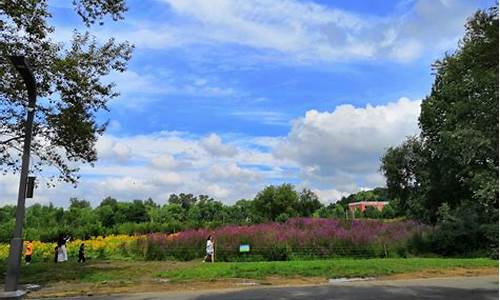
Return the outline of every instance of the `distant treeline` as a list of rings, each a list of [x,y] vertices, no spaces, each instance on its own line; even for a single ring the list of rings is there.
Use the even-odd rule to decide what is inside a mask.
[[[292,217],[307,217],[340,218],[352,217],[347,211],[348,203],[363,200],[386,200],[386,190],[382,188],[357,193],[343,198],[335,204],[324,205],[319,200],[317,195],[307,188],[299,192],[290,183],[277,186],[271,185],[259,192],[253,200],[242,199],[231,205],[227,205],[206,195],[195,196],[191,194],[171,194],[165,204],[161,205],[150,198],[146,200],[120,201],[110,197],[104,198],[97,207],[93,208],[88,200],[73,198],[69,199],[70,206],[66,209],[51,204],[47,205],[36,204],[26,209],[25,238],[44,241],[52,241],[62,234],[84,239],[94,236],[100,236],[114,234],[138,234],[154,232],[177,232],[185,229],[200,228],[213,228],[226,224],[235,224],[239,225],[264,223],[270,221],[285,221]],[[15,219],[15,206],[9,205],[0,208],[0,241],[7,242],[12,236]],[[354,217],[381,218],[391,218],[396,215],[390,205],[381,212],[375,209],[369,209],[364,213],[356,212]]]

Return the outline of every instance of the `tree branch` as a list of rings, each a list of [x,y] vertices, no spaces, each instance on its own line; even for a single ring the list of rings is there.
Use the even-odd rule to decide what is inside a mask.
[[[22,136],[17,136],[1,141],[0,140],[0,144],[6,144],[11,142],[12,141],[21,139],[25,137],[25,135],[20,135]]]

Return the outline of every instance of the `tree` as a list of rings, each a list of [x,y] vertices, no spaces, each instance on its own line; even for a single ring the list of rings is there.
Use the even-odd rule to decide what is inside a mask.
[[[363,214],[366,218],[375,219],[376,219],[380,218],[381,214],[381,213],[377,208],[372,206],[368,206],[364,212]]]
[[[498,5],[489,10],[477,12],[466,24],[466,33],[456,52],[435,63],[436,76],[431,93],[422,103],[422,108],[419,120],[422,131],[422,137],[430,153],[430,160],[435,167],[428,179],[428,185],[437,207],[446,201],[452,210],[473,199],[481,207],[480,212],[486,219],[492,220],[498,218],[498,135],[499,64],[498,23]]]
[[[280,215],[284,213],[289,217],[297,216],[296,208],[299,201],[299,196],[291,184],[283,184],[279,186],[270,185],[256,195],[254,202],[255,208],[257,212],[266,219],[274,221]]]
[[[228,218],[227,223],[238,224],[252,224],[259,223],[263,221],[261,216],[256,212],[254,204],[252,200],[241,199],[231,206],[227,207]]]
[[[395,217],[395,212],[391,204],[388,204],[384,206],[382,210],[382,217],[386,219],[390,219]]]
[[[344,209],[341,204],[336,204],[334,209],[333,216],[334,218],[341,219],[345,218],[345,213]]]
[[[382,163],[381,170],[386,179],[388,197],[395,200],[396,210],[398,214],[407,215],[422,220],[430,221],[435,216],[435,212],[431,212],[431,214],[427,214],[425,195],[427,190],[423,189],[422,185],[428,173],[427,168],[428,167],[427,160],[428,152],[424,150],[424,145],[421,139],[417,137],[409,137],[402,145],[395,147],[390,147],[381,159]]]
[[[334,215],[334,211],[328,206],[323,206],[323,207],[316,211],[314,214],[315,217],[326,218],[332,218]]]
[[[104,227],[110,228],[114,226],[117,222],[118,218],[117,217],[117,212],[118,202],[117,200],[109,196],[107,197],[101,201],[100,205],[96,208],[96,212],[101,223]]]
[[[53,40],[51,34],[55,29],[48,24],[51,17],[46,0],[31,1],[5,0],[0,3],[0,57],[5,58],[10,55],[23,55],[28,58],[36,78],[38,97],[48,99],[37,103],[31,155],[35,157],[32,164],[33,171],[40,171],[45,167],[55,167],[58,171],[52,178],[77,184],[79,170],[75,163],[94,163],[97,159],[95,145],[99,135],[103,133],[107,123],[97,121],[96,114],[107,109],[107,102],[118,95],[112,83],[105,83],[102,79],[113,71],[124,72],[133,47],[127,42],[117,43],[113,38],[100,45],[89,32],[79,32],[75,30],[70,45],[64,45]],[[4,172],[17,172],[21,169],[18,154],[22,149],[27,95],[22,81],[8,61],[3,58],[0,62],[0,169]],[[124,0],[73,0],[75,10],[88,29],[96,22],[102,25],[104,18],[109,15],[113,20],[121,19],[126,9]]]
[[[295,209],[298,213],[299,215],[304,217],[308,217],[312,216],[314,212],[322,207],[323,207],[322,203],[320,202],[318,197],[314,192],[309,189],[303,189],[300,194],[298,202]]]
[[[91,206],[89,201],[82,199],[74,198],[70,198],[70,209],[77,209],[90,208]]]
[[[198,199],[193,195],[191,194],[186,194],[182,193],[178,195],[174,194],[170,194],[168,201],[169,204],[176,204],[180,205],[183,209],[188,210],[189,210],[190,207],[196,203]]]
[[[452,211],[467,206],[476,209],[480,220],[484,222],[498,222],[498,108],[498,5],[488,10],[478,12],[467,22],[465,35],[456,51],[435,63],[433,67],[436,73],[435,80],[430,95],[423,100],[419,120],[421,131],[420,137],[409,139],[399,147],[391,148],[387,151],[382,160],[382,169],[387,179],[389,194],[397,200],[397,211],[405,213],[425,222],[434,223],[438,222],[438,209],[442,203],[447,203]]]
[[[432,247],[436,253],[468,255],[486,249],[498,258],[498,175],[499,155],[498,150],[499,122],[498,115],[499,79],[498,4],[488,10],[478,12],[467,22],[465,35],[456,51],[439,60],[434,64],[435,78],[430,95],[423,100],[419,120],[421,131],[420,137],[409,139],[400,146],[388,150],[382,159],[382,169],[386,177],[389,193],[394,197],[397,211],[416,218],[421,221],[437,225],[435,230],[430,237]]]

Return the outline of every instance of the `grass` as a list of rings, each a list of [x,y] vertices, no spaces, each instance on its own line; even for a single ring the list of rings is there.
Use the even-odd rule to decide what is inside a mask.
[[[471,269],[478,268],[498,268],[498,262],[487,258],[471,259],[416,258],[405,259],[397,258],[387,259],[345,259],[277,262],[255,262],[233,263],[221,263],[198,265],[173,271],[166,271],[158,273],[159,277],[166,278],[176,281],[198,280],[207,281],[225,278],[236,278],[263,279],[267,277],[322,277],[327,278],[350,277],[373,277],[396,274],[417,272],[427,270],[437,270],[459,268]]]
[[[480,274],[480,270],[487,270],[489,274],[498,272],[498,261],[485,258],[471,259],[416,258],[390,258],[386,259],[339,259],[275,262],[257,262],[203,263],[199,260],[188,262],[162,261],[147,262],[143,261],[91,261],[82,265],[75,262],[60,263],[38,262],[21,268],[21,283],[40,283],[44,288],[32,296],[39,297],[64,297],[89,294],[106,294],[149,291],[181,290],[196,287],[202,289],[235,287],[238,281],[249,279],[262,283],[277,284],[302,282],[307,281],[312,284],[324,282],[329,278],[347,277],[380,276],[420,272],[426,271],[432,276]],[[0,264],[0,274],[5,273],[6,263]],[[463,270],[458,273],[449,273],[453,270]],[[0,285],[5,277],[0,276]]]
[[[227,278],[237,278],[260,279],[268,277],[320,277],[329,278],[342,277],[381,276],[394,274],[415,272],[432,269],[444,269],[463,268],[467,269],[482,268],[498,268],[498,261],[485,258],[466,259],[446,258],[388,258],[384,259],[377,258],[373,259],[342,259],[271,262],[234,262],[202,263],[198,261],[186,262],[164,261],[153,262],[137,261],[94,261],[84,264],[73,262],[55,264],[48,262],[34,263],[28,266],[23,265],[21,278],[25,282],[35,282],[44,284],[63,281],[97,282],[122,280],[133,281],[158,278],[167,278],[174,281],[186,281],[193,280],[208,281]],[[6,265],[4,262],[0,266],[0,272],[4,274]]]

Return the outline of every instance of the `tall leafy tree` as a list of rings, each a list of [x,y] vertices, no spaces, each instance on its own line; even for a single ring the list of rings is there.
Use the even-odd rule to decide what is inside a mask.
[[[498,6],[486,11],[479,11],[470,19],[466,26],[466,32],[458,50],[435,63],[436,76],[431,94],[423,101],[420,122],[422,137],[428,150],[432,164],[438,167],[433,170],[429,181],[434,201],[445,201],[453,208],[470,199],[479,204],[487,215],[498,215],[498,134],[498,99],[499,81]]]
[[[434,63],[435,79],[430,95],[423,100],[419,122],[421,129],[421,137],[407,140],[402,146],[389,149],[382,160],[382,170],[386,176],[389,193],[399,198],[398,209],[407,210],[424,221],[437,222],[439,209],[444,203],[458,214],[471,210],[478,215],[478,223],[498,222],[498,133],[498,105],[499,73],[498,14],[498,5],[488,10],[478,12],[466,23],[466,33],[457,50]]]
[[[283,184],[279,186],[270,185],[256,195],[254,202],[256,212],[268,220],[275,220],[278,216],[282,215],[282,218],[295,216],[297,213],[295,209],[299,201],[299,195],[294,189],[293,185],[289,184]]]
[[[74,183],[78,180],[78,163],[94,163],[97,158],[95,145],[99,135],[103,133],[106,127],[106,122],[97,122],[95,113],[107,109],[107,102],[118,95],[113,83],[105,83],[102,78],[114,71],[123,72],[131,56],[132,46],[126,42],[119,43],[112,39],[100,44],[88,31],[79,32],[75,30],[71,42],[66,45],[53,40],[54,27],[49,25],[50,13],[47,0],[0,0],[0,71],[0,170],[4,172],[17,172],[20,168],[19,152],[22,148],[27,102],[27,95],[22,81],[6,58],[10,55],[23,55],[28,58],[35,77],[39,99],[37,103],[33,134],[32,153],[34,157],[32,167],[34,171],[39,171],[48,166],[54,167],[58,170],[52,178]],[[88,29],[96,23],[102,25],[107,16],[116,21],[121,19],[126,9],[125,0],[73,0],[74,9]]]
[[[319,209],[323,206],[318,197],[314,192],[309,189],[303,189],[299,195],[299,199],[297,203],[295,208],[299,215],[301,216],[308,217],[312,216],[315,211]]]

